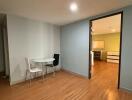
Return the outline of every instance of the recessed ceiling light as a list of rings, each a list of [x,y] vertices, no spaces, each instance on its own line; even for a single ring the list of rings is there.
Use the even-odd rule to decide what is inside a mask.
[[[95,32],[94,28],[93,30],[92,28],[92,32]]]
[[[112,32],[116,32],[116,29],[112,29]]]
[[[78,9],[78,5],[74,2],[73,1],[70,5],[70,9],[72,12],[76,12]]]

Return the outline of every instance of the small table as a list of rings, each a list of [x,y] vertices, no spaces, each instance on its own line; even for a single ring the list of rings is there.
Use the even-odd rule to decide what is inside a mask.
[[[33,62],[37,63],[41,63],[42,65],[42,67],[46,67],[46,75],[47,73],[47,66],[45,66],[45,63],[49,63],[54,61],[56,59],[52,58],[40,58],[38,59],[32,59]]]

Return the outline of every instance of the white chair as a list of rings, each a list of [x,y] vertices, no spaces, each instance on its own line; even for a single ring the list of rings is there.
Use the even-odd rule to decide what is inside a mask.
[[[32,73],[33,75],[33,73],[37,74],[38,72],[42,72],[41,73],[43,77],[44,80],[44,74],[42,68],[33,67],[32,69],[31,64],[31,62],[29,58],[25,58],[25,59],[27,65],[26,76],[25,80],[27,80],[28,74],[29,73],[30,77],[29,81],[31,86]]]

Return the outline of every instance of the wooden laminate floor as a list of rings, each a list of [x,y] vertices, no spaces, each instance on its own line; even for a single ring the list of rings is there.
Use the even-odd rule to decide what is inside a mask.
[[[35,79],[32,83],[30,88],[28,83],[21,83],[21,84],[10,87],[8,84],[9,83],[5,80],[0,79],[0,100],[132,100],[132,93],[124,92],[126,91],[117,90],[117,75],[118,67],[116,64],[112,64],[103,62],[96,62],[94,67],[93,70],[93,75],[91,80],[89,80],[85,78],[71,74],[67,72],[61,71],[57,72],[55,77],[51,76],[53,75],[48,75],[46,79],[42,82],[42,80],[40,79]]]

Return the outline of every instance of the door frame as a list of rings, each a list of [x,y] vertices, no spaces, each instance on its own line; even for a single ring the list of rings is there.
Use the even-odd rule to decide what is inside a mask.
[[[122,38],[123,24],[123,11],[118,12],[114,13],[99,17],[91,19],[89,23],[89,79],[91,79],[91,57],[92,43],[92,33],[91,35],[92,31],[92,21],[93,21],[104,18],[110,17],[116,15],[121,14],[121,19],[120,32],[120,51],[119,55],[120,53],[119,58],[119,62],[118,75],[118,84],[117,88],[120,89],[120,78],[121,64],[121,59],[122,45]]]

